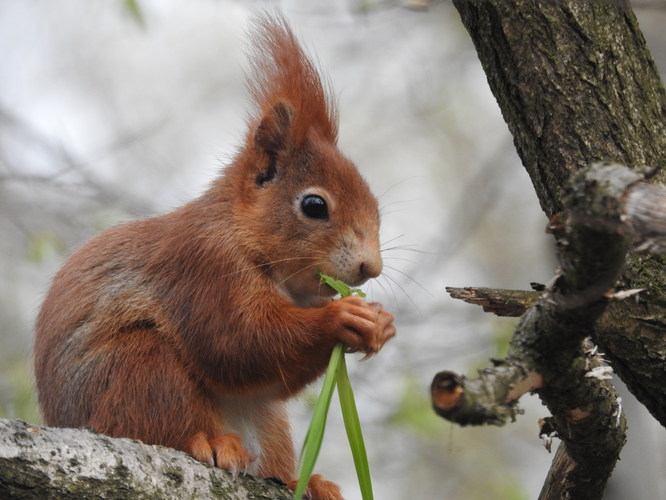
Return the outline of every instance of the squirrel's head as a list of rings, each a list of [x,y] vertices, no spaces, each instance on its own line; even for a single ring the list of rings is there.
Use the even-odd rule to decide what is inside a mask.
[[[245,144],[239,156],[226,175],[236,188],[234,213],[247,233],[241,236],[257,263],[267,269],[279,290],[296,304],[304,306],[317,305],[335,293],[319,281],[319,271],[323,272],[356,287],[381,273],[382,261],[379,246],[379,213],[376,199],[354,165],[337,148],[337,115],[312,62],[307,58],[284,20],[265,17],[258,22],[254,38],[253,65],[254,71],[248,83],[256,108]]]

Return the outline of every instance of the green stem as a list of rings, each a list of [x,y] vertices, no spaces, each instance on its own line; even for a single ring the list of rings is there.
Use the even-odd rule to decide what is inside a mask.
[[[340,361],[337,378],[338,392],[344,422],[354,461],[363,500],[373,500],[372,484],[366,450],[354,397],[350,381],[348,375],[344,355]]]

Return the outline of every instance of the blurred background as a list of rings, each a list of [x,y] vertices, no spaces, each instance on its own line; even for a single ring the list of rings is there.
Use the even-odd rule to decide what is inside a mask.
[[[340,149],[357,164],[378,197],[382,209],[385,274],[366,287],[370,296],[396,314],[399,336],[368,362],[348,361],[368,449],[376,498],[384,500],[442,498],[453,500],[491,499],[531,499],[537,496],[552,458],[539,440],[537,420],[549,414],[535,396],[523,398],[517,422],[501,428],[457,428],[432,414],[427,391],[435,372],[445,369],[472,374],[491,357],[502,356],[516,320],[498,318],[447,297],[444,286],[479,286],[528,289],[530,282],[548,282],[555,267],[552,239],[544,233],[546,221],[487,83],[469,38],[450,1],[406,0],[251,1],[117,0],[24,1],[0,0],[0,371],[0,416],[39,423],[31,371],[32,325],[51,278],[72,249],[101,230],[124,221],[166,212],[198,196],[233,156],[244,135],[248,100],[243,84],[248,22],[253,10],[279,7],[330,78],[340,108]],[[606,493],[607,499],[666,499],[666,432],[621,388],[630,425],[628,443]],[[317,471],[340,483],[348,500],[361,499],[338,408],[332,408]],[[634,2],[645,36],[663,75],[666,69],[666,1]],[[299,448],[319,387],[314,387],[291,406],[296,443]]]

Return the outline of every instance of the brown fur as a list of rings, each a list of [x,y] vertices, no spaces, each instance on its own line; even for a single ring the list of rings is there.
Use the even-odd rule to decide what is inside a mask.
[[[201,197],[171,213],[114,227],[94,237],[71,256],[57,274],[36,321],[35,370],[40,405],[46,424],[60,426],[90,426],[111,436],[135,438],[188,451],[199,460],[233,470],[244,469],[289,481],[294,477],[294,452],[283,402],[322,374],[334,345],[341,340],[354,349],[373,354],[395,333],[391,316],[380,306],[352,297],[331,302],[332,290],[318,283],[319,270],[356,285],[379,274],[382,266],[378,242],[379,219],[376,201],[353,165],[336,148],[336,117],[316,71],[301,50],[284,19],[263,16],[255,28],[254,74],[249,84],[257,113],[250,121],[247,139],[235,160]],[[329,215],[324,221],[304,215],[298,200],[314,193],[327,200]],[[313,499],[341,498],[336,486],[317,477],[311,485]]]

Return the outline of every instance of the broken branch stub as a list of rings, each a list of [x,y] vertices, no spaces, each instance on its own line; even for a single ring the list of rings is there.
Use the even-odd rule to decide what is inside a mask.
[[[514,415],[517,399],[526,392],[536,391],[554,416],[548,421],[563,442],[567,463],[575,463],[574,470],[567,472],[581,488],[585,484],[603,488],[624,444],[626,424],[621,411],[620,399],[610,381],[612,370],[586,339],[608,304],[640,294],[640,290],[616,290],[615,285],[623,269],[626,255],[632,248],[648,246],[652,251],[666,248],[666,188],[645,183],[641,174],[619,165],[595,164],[573,175],[566,199],[567,213],[550,221],[550,230],[557,239],[560,266],[553,281],[524,314],[512,338],[507,358],[481,371],[478,377],[471,379],[449,372],[442,372],[435,377],[431,389],[433,407],[439,415],[462,425],[501,424]],[[510,303],[511,293],[479,288],[449,289],[454,297],[500,311]]]

